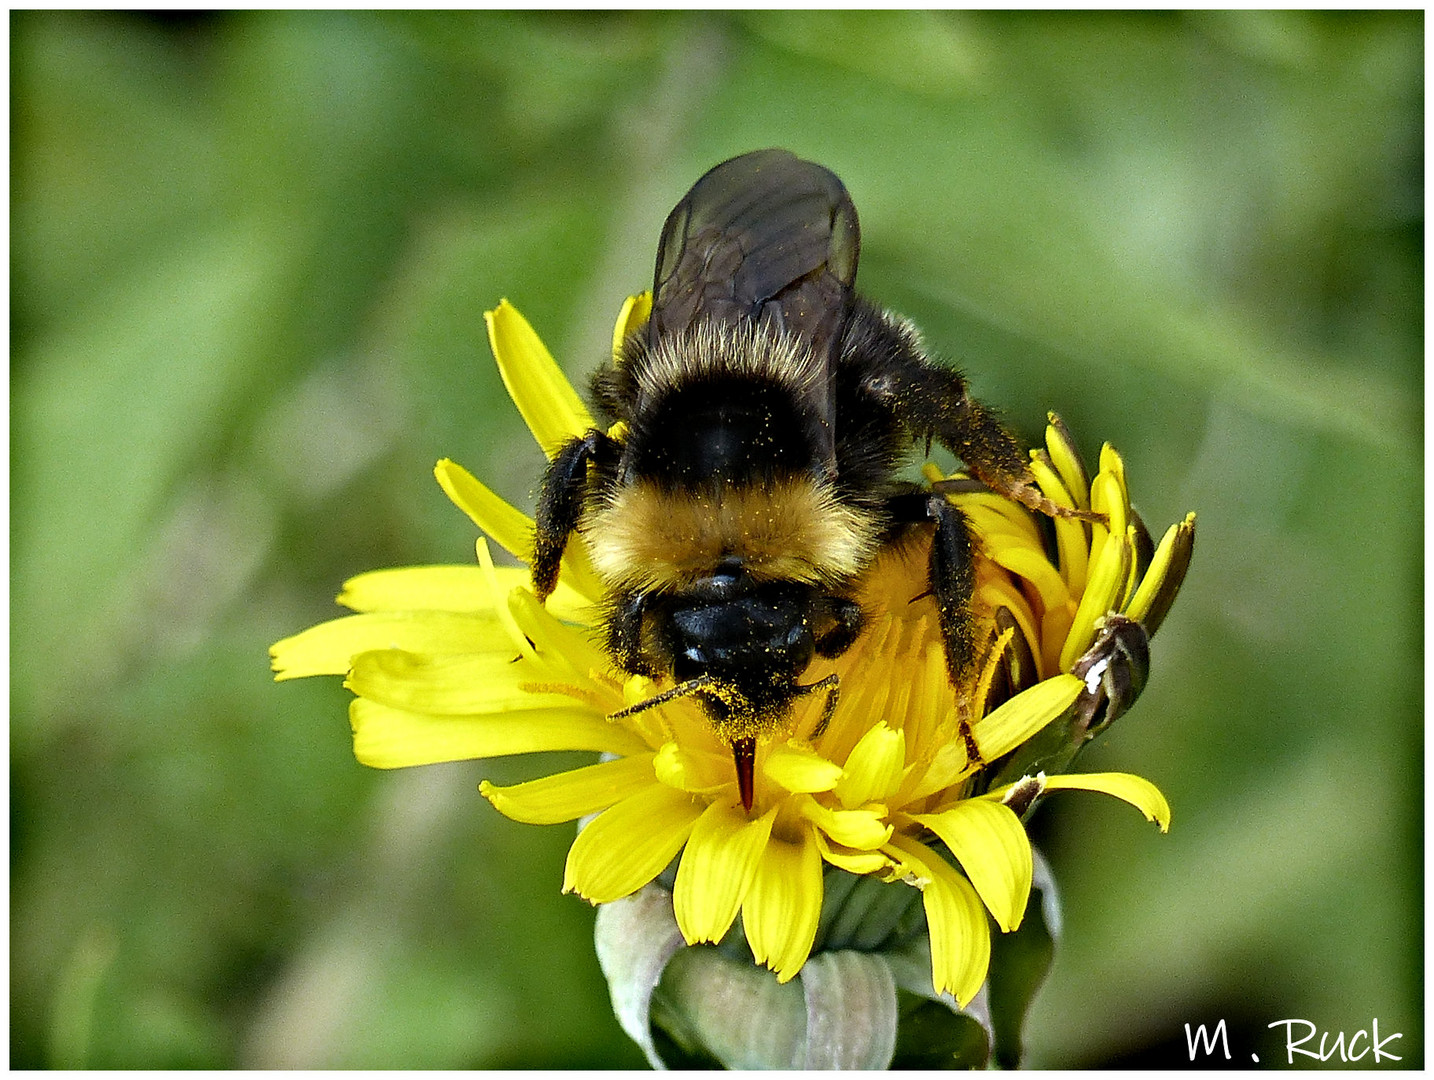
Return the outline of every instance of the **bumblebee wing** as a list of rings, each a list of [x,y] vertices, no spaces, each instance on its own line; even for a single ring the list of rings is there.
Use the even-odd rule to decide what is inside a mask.
[[[651,342],[707,317],[722,321],[761,320],[807,338],[819,355],[829,356],[848,317],[859,252],[859,229],[855,207],[840,180],[828,170],[780,149],[752,152],[720,164],[701,177],[668,218],[659,245],[649,332]]]

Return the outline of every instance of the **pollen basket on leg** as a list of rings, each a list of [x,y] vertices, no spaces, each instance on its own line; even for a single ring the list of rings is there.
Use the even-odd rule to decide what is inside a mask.
[[[878,524],[871,516],[838,500],[830,487],[808,476],[748,484],[722,483],[697,491],[668,489],[648,480],[619,489],[585,516],[581,526],[595,570],[613,587],[665,591],[684,588],[705,577],[723,559],[737,557],[753,579],[832,584],[850,578],[868,564],[878,544]]]

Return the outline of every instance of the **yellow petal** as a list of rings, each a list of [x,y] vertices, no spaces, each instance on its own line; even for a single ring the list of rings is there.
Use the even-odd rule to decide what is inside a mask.
[[[646,323],[650,315],[652,304],[652,296],[650,291],[646,291],[628,297],[621,310],[615,325],[612,346],[613,357],[615,364],[620,358],[623,344],[627,337]]]
[[[768,747],[762,757],[762,769],[765,776],[789,792],[819,792],[832,790],[842,776],[842,768],[809,749],[787,743],[775,743]]]
[[[905,763],[906,741],[904,731],[891,729],[884,721],[879,721],[858,742],[847,759],[844,777],[835,786],[835,793],[843,808],[849,810],[872,801],[884,801],[896,792],[902,780]]]
[[[907,785],[898,793],[898,803],[909,804],[938,792],[963,780],[975,770],[968,757],[963,741],[956,739],[941,744],[924,767],[914,769],[907,779]]]
[[[509,394],[539,445],[550,459],[563,444],[593,428],[593,420],[569,381],[525,318],[505,298],[494,311],[485,313],[490,345]]]
[[[1075,501],[1057,471],[1048,453],[1038,450],[1031,451],[1029,467],[1043,494],[1057,505],[1071,509],[1076,507]]]
[[[834,844],[828,840],[822,832],[815,830],[812,835],[823,860],[838,868],[855,875],[878,873],[891,867],[891,860],[879,851],[859,851]]]
[[[892,705],[901,704],[902,712],[894,708],[886,714],[904,734],[906,748],[903,755],[910,761],[922,759],[930,752],[930,748],[944,740],[949,716],[955,704],[945,653],[937,640],[927,640],[924,645],[914,643],[899,662],[894,656],[890,661],[892,676],[899,682],[907,682],[902,694],[892,694]],[[903,784],[908,777],[904,768]]]
[[[350,703],[350,721],[353,729],[355,757],[363,764],[378,768],[393,768],[551,750],[584,750],[622,754],[641,753],[649,748],[631,732],[573,703],[567,708],[528,712],[467,716],[436,716],[408,711],[360,698]]]
[[[1038,549],[1042,547],[1041,536],[1033,519],[1023,506],[993,492],[970,492],[948,497],[960,507],[971,525],[983,539],[1006,538],[1007,542]]]
[[[1094,511],[1107,514],[1108,526],[1095,523],[1091,524],[1091,544],[1089,562],[1093,566],[1098,560],[1109,536],[1124,537],[1130,509],[1128,493],[1122,484],[1123,470],[1118,457],[1107,443],[1102,449],[1102,464],[1112,462],[1121,468],[1120,474],[1103,468],[1091,484],[1091,504]]]
[[[441,459],[435,467],[435,477],[452,502],[462,510],[484,533],[492,538],[511,554],[526,562],[530,560],[534,525],[533,520],[498,496],[473,476],[468,470],[448,459]]]
[[[1087,525],[1081,521],[1065,518],[1054,518],[1053,522],[1057,543],[1058,566],[1070,594],[1079,596],[1085,588],[1089,551],[1089,543],[1086,532]],[[1031,469],[1042,491],[1058,505],[1076,509],[1076,503],[1057,474],[1048,457],[1038,454],[1032,454]]]
[[[1112,476],[1116,481],[1123,492],[1128,492],[1123,463],[1123,459],[1109,442],[1103,444],[1100,456],[1100,472]],[[1125,497],[1126,514],[1128,517],[1128,493]]]
[[[655,775],[659,781],[676,789],[692,793],[710,795],[736,783],[734,767],[730,756],[722,756],[682,747],[675,741],[668,741],[659,749],[654,763]]]
[[[552,824],[568,821],[599,812],[655,783],[652,753],[645,753],[600,763],[509,786],[496,786],[485,780],[480,783],[479,792],[490,801],[498,811],[513,820],[531,824]]]
[[[1155,785],[1142,777],[1123,773],[1056,774],[1045,778],[1045,790],[1086,790],[1106,793],[1126,801],[1141,811],[1148,821],[1156,823],[1164,833],[1169,830],[1171,811],[1167,800]]]
[[[1033,861],[1030,844],[1023,827],[1013,811],[997,802],[981,800],[963,800],[949,808],[933,814],[913,815],[913,819],[931,829],[950,849],[1001,929],[1007,933],[1018,927],[1025,911],[1032,881]]]
[[[1109,536],[1093,560],[1087,586],[1060,654],[1059,666],[1062,671],[1068,671],[1095,640],[1095,623],[1115,608],[1126,583],[1134,548],[1134,530],[1131,526]]]
[[[1183,521],[1169,528],[1162,539],[1140,584],[1126,610],[1127,616],[1144,624],[1148,633],[1154,635],[1179,590],[1192,556],[1195,530],[1195,513],[1189,513]]]
[[[1082,680],[1071,674],[1060,674],[1045,680],[1013,697],[973,725],[973,731],[982,759],[989,763],[1002,756],[1034,735],[1067,709],[1084,687]]]
[[[807,796],[800,804],[800,813],[839,845],[860,850],[871,850],[879,847],[890,839],[893,827],[884,821],[886,811],[884,807],[843,810],[831,810]]]
[[[514,661],[512,654],[440,655],[418,654],[396,649],[379,649],[357,655],[344,685],[358,696],[401,709],[440,715],[459,715],[527,711],[567,707],[583,708],[568,695],[530,692],[523,687],[532,677],[526,664]],[[523,722],[515,716],[514,723]]]
[[[389,612],[393,613],[454,612],[490,618],[494,608],[493,591],[482,567],[474,565],[440,565],[386,569],[363,573],[346,581],[336,602],[358,612]],[[545,606],[557,616],[568,621],[591,622],[594,617],[594,603],[561,581]],[[494,567],[500,594],[505,595],[513,589],[532,585],[528,569],[515,567]],[[460,651],[456,649],[443,650],[402,646],[418,651]]]
[[[525,587],[511,590],[507,596],[506,607],[518,629],[533,646],[540,659],[554,671],[567,672],[584,679],[593,671],[606,672],[612,668],[606,653],[596,646],[584,629],[565,624]]]
[[[1047,610],[1063,608],[1071,599],[1065,580],[1041,551],[1023,547],[1004,547],[998,546],[988,552],[991,558],[999,565],[1032,583],[1039,593],[1042,603]]]
[[[1023,593],[1004,576],[1000,578],[992,578],[980,583],[977,590],[977,603],[988,605],[992,611],[1004,606],[1016,620],[1038,666],[1038,674],[1043,676],[1050,670],[1044,664],[1039,647],[1043,639],[1038,633],[1036,618]],[[1072,604],[1069,609],[1071,615],[1075,612]]]
[[[950,991],[963,1007],[974,997],[985,980],[990,960],[990,934],[985,909],[971,884],[933,851],[918,842],[898,834],[887,848],[888,853],[905,863],[919,875],[931,947],[934,989],[939,993]]]
[[[547,679],[587,682],[591,672],[608,672],[611,666],[604,653],[591,644],[580,628],[567,625],[546,608],[529,589],[525,577],[519,586],[505,589],[504,582],[514,580],[494,565],[484,536],[474,543],[481,570],[489,577],[493,608],[500,622],[507,627],[519,654],[547,673]]]
[[[444,458],[435,466],[435,476],[449,497],[486,535],[491,537],[513,556],[525,562],[531,561],[534,526],[533,520],[500,498],[461,466]],[[569,597],[561,601],[561,608],[569,610],[597,602],[605,595],[605,590],[592,571],[585,547],[577,537],[571,538],[562,560],[559,587],[568,586],[580,600],[578,606]],[[525,573],[514,578],[513,586],[530,584],[530,580]]]
[[[1046,444],[1051,460],[1067,491],[1072,495],[1080,509],[1089,509],[1089,480],[1073,438],[1060,417],[1053,412],[1048,414],[1048,427],[1046,431]]]
[[[986,714],[992,686],[996,676],[1001,670],[1003,662],[1016,639],[1017,628],[1009,627],[1000,633],[990,647],[980,670],[975,690],[971,695],[971,700],[978,716]]]
[[[1041,667],[1044,673],[1059,672],[1062,650],[1068,639],[1077,610],[1077,605],[1073,603],[1061,608],[1048,610],[1043,613],[1040,624],[1040,640],[1042,644]]]
[[[442,565],[387,569],[363,573],[345,582],[336,602],[358,612],[433,610],[456,612],[476,612],[490,609],[490,598],[480,568],[469,565]]]
[[[772,837],[760,859],[756,875],[742,906],[744,929],[755,959],[775,971],[779,982],[786,982],[799,972],[810,954],[821,912],[823,891],[822,859],[810,830],[802,830],[795,843]]]
[[[496,617],[442,611],[361,613],[325,622],[279,642],[270,648],[271,661],[276,681],[318,675],[347,675],[355,655],[377,649],[403,649],[418,652],[480,653],[506,650],[509,639]]]
[[[569,572],[569,564],[564,562],[564,576],[558,583],[554,591],[540,606],[560,620],[587,625],[595,624],[600,619],[600,609],[591,596],[580,591],[568,582],[581,580],[580,575]],[[494,574],[500,591],[508,596],[511,609],[513,591],[520,590],[528,593],[537,604],[536,596],[532,592],[531,572],[525,567],[494,567]]]
[[[513,616],[508,600],[513,590],[505,590],[501,583],[489,549],[487,537],[481,535],[475,542],[475,553],[479,561],[480,568],[488,582],[491,606],[499,620],[508,632],[520,656],[536,666],[540,666],[536,653],[535,643],[521,630]]]
[[[564,892],[575,892],[594,904],[607,903],[628,896],[660,874],[686,843],[703,805],[685,794],[660,784],[652,784],[597,815],[580,833],[570,849],[565,867]]]
[[[563,621],[594,626],[602,616],[595,600],[602,595],[584,581],[581,575],[565,571],[554,591],[543,604],[548,611]],[[522,580],[518,585],[531,588],[529,572],[521,570]],[[580,589],[573,583],[583,583],[585,591]]]
[[[776,815],[776,808],[754,821],[726,802],[714,802],[706,809],[693,827],[678,868],[673,896],[674,914],[687,942],[692,944],[719,941],[730,927],[753,881]]]

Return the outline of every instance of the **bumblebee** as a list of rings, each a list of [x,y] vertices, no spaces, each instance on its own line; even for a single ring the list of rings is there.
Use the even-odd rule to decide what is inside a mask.
[[[917,525],[933,529],[928,575],[953,684],[968,676],[977,654],[971,619],[973,541],[964,517],[945,497],[898,479],[915,443],[937,441],[957,455],[983,484],[1048,515],[1072,515],[1040,495],[1018,441],[970,393],[960,372],[929,359],[913,326],[854,294],[860,232],[853,200],[832,171],[772,148],[732,158],[703,175],[667,218],[658,247],[650,318],[592,380],[594,402],[615,435],[596,428],[564,445],[551,461],[538,498],[532,578],[540,599],[553,592],[566,545],[576,530],[610,593],[605,619],[607,652],[623,672],[673,680],[674,687],[625,713],[691,694],[699,700],[718,735],[732,747],[742,805],[751,810],[756,739],[780,728],[798,697],[825,690],[827,717],[837,702],[836,675],[806,685],[800,680],[814,657],[837,657],[850,647],[864,625],[855,586],[878,552]]]

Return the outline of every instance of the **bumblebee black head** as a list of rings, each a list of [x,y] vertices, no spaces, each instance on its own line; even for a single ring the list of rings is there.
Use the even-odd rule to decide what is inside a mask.
[[[729,737],[756,733],[741,728],[761,724],[760,717],[790,703],[793,686],[814,657],[816,649],[811,610],[814,598],[810,589],[787,583],[773,583],[714,602],[686,600],[665,613],[665,624],[658,633],[665,633],[672,651],[672,674],[680,682],[705,676],[735,690],[740,706],[718,701],[714,716],[719,732]]]
[[[654,672],[671,674],[677,684],[673,689],[615,715],[622,716],[689,695],[699,700],[716,734],[732,747],[743,805],[751,809],[756,741],[779,731],[789,719],[795,699],[820,687],[829,689],[828,714],[835,705],[835,675],[810,686],[798,681],[817,655],[832,657],[845,650],[859,629],[862,614],[854,601],[830,597],[812,586],[790,582],[760,582],[748,574],[738,558],[723,560],[712,574],[677,594],[635,594],[609,623],[610,649],[619,656],[626,643],[642,640],[641,655],[626,666],[645,664]]]

